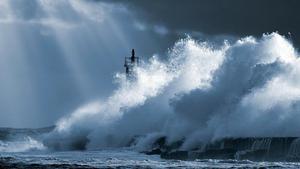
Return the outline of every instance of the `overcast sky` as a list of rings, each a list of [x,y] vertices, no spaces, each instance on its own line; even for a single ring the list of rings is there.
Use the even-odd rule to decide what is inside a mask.
[[[54,124],[61,117],[70,113],[79,106],[94,99],[99,99],[107,97],[115,87],[113,76],[117,72],[123,72],[123,60],[125,55],[129,55],[131,48],[135,48],[137,55],[147,58],[157,53],[163,58],[166,51],[179,39],[185,37],[187,33],[198,40],[207,40],[218,43],[226,39],[233,40],[240,37],[249,35],[260,36],[264,33],[276,31],[289,37],[298,48],[300,44],[300,0],[253,0],[249,1],[233,0],[224,1],[220,0],[119,0],[112,1],[100,0],[69,0],[56,1],[48,0],[44,1],[40,0],[25,1],[21,0],[2,0],[0,4],[0,120],[0,126],[19,127],[40,127]]]
[[[233,0],[189,0],[183,2],[179,0],[166,0],[162,1],[156,0],[151,1],[145,0],[124,0],[119,2],[128,6],[141,20],[150,24],[162,24],[168,29],[173,32],[186,32],[195,31],[210,35],[224,35],[243,36],[252,35],[259,36],[263,33],[278,31],[279,33],[286,34],[291,33],[294,41],[296,41],[299,45],[299,31],[300,11],[298,10],[300,6],[300,2],[296,0],[251,0],[247,1]]]

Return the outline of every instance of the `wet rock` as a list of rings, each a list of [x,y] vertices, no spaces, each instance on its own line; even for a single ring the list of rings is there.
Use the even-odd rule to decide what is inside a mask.
[[[209,149],[211,150],[207,150],[203,152],[201,152],[193,151],[189,152],[189,159],[235,159],[235,155],[236,151],[235,149]]]
[[[160,155],[162,153],[161,149],[157,148],[153,149],[149,151],[144,152],[145,154],[150,155]]]
[[[268,159],[267,154],[268,151],[263,149],[259,150],[251,150],[238,152],[236,156],[238,158],[236,159],[243,160],[260,161],[264,161]]]
[[[183,140],[176,142],[171,143],[167,143],[165,137],[160,137],[154,144],[153,149],[147,152],[147,154],[161,154],[161,158],[168,159],[190,160],[199,159],[236,159],[241,160],[264,161],[300,161],[300,138],[294,137],[282,137],[248,138],[226,138],[209,143],[205,145],[199,146],[187,151],[180,151],[180,148],[183,142]]]
[[[164,152],[161,154],[161,158],[168,159],[184,160],[187,160],[188,158],[188,151],[174,151],[172,152]]]

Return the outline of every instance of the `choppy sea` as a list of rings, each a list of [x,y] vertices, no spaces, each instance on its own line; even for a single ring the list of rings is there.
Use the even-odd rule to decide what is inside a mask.
[[[10,153],[8,152],[0,152],[0,168],[28,168],[32,169],[39,168],[121,168],[191,168],[300,168],[300,163],[282,162],[255,162],[244,160],[246,161],[228,160],[213,160],[209,159],[205,160],[183,161],[179,160],[166,160],[162,159],[157,155],[147,155],[127,149],[106,149],[108,150],[88,151],[69,151],[63,152],[41,151],[19,152]]]

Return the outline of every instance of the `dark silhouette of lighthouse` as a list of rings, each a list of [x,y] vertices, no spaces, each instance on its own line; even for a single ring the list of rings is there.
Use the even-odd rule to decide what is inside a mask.
[[[131,57],[125,57],[125,62],[124,66],[126,70],[126,76],[128,79],[132,79],[134,76],[134,70],[137,65],[138,67],[139,61],[139,57],[136,57],[135,55],[135,51],[133,48],[132,51]]]

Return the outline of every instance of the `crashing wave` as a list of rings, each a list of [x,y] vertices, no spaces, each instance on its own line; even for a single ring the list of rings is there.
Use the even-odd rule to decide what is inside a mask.
[[[299,107],[300,91],[298,78],[300,74],[298,54],[290,42],[284,37],[276,33],[263,35],[260,40],[250,36],[239,40],[231,44],[225,41],[222,46],[216,47],[207,42],[199,42],[189,37],[178,41],[168,53],[168,59],[164,61],[155,56],[141,64],[136,71],[136,81],[131,82],[126,81],[125,74],[119,73],[115,76],[120,86],[105,100],[93,102],[80,108],[73,113],[59,121],[55,133],[55,138],[73,138],[67,139],[70,144],[75,144],[70,140],[86,138],[86,148],[113,147],[126,146],[134,136],[141,135],[157,134],[167,136],[167,141],[172,142],[184,139],[182,149],[191,149],[200,143],[207,142],[227,137],[254,137],[299,136]]]

